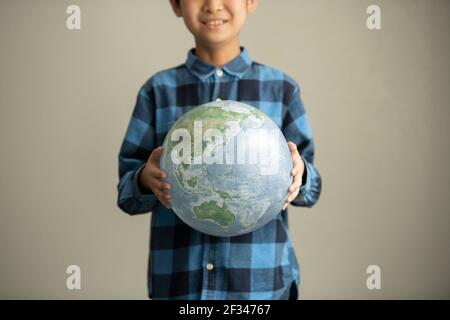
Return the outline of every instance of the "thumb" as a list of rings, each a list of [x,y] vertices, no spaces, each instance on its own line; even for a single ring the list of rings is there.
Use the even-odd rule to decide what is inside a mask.
[[[163,146],[160,146],[155,149],[154,149],[149,158],[149,162],[154,163],[152,164],[157,164],[159,167],[159,163],[163,148],[161,147]]]
[[[296,150],[297,152],[297,147],[293,142],[289,141],[288,144],[289,148],[291,153],[295,153]]]

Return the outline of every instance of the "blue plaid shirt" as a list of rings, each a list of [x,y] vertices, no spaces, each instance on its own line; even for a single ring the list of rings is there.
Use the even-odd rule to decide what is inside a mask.
[[[288,230],[287,210],[283,211],[272,221],[252,233],[234,237],[216,237],[207,235],[194,230],[179,219],[172,210],[164,207],[153,194],[142,194],[137,178],[153,149],[161,145],[172,124],[183,114],[196,106],[219,99],[240,101],[258,108],[267,114],[281,129],[287,140],[295,143],[306,165],[305,180],[297,197],[292,204],[297,206],[310,207],[317,202],[321,189],[321,179],[319,173],[313,165],[314,147],[312,134],[300,96],[300,89],[296,82],[281,71],[253,61],[244,47],[239,55],[223,67],[213,66],[199,59],[195,54],[195,49],[190,50],[185,64],[156,73],[141,87],[119,154],[118,206],[128,214],[136,214],[152,212],[148,281],[149,296],[154,299],[284,299],[300,284],[300,273]]]

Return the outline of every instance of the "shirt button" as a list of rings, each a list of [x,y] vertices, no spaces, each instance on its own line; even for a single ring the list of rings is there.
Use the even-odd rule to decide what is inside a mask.
[[[214,266],[212,263],[208,263],[207,266],[207,270],[209,271],[213,270]]]
[[[221,69],[217,69],[216,72],[217,76],[221,77],[222,75],[223,77],[223,71]]]

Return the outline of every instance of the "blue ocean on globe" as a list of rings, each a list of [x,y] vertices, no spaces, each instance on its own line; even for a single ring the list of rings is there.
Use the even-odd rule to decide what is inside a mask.
[[[276,217],[281,211],[288,193],[288,189],[292,182],[292,160],[286,139],[273,121],[265,114],[256,108],[243,103],[229,100],[211,102],[194,108],[187,112],[174,123],[164,140],[160,166],[167,175],[166,181],[173,187],[170,189],[172,209],[179,218],[194,229],[213,236],[227,237],[241,235],[258,229]]]

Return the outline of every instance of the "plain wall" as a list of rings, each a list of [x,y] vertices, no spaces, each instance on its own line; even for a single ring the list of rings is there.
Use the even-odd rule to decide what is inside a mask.
[[[449,264],[450,208],[449,140],[450,135],[449,60],[450,2],[417,0],[376,1],[358,0],[261,0],[258,10],[251,15],[242,35],[242,45],[246,46],[254,60],[283,70],[299,82],[316,143],[315,164],[324,179],[320,201],[311,209],[290,207],[290,228],[301,267],[301,294],[304,299],[450,298]],[[175,17],[167,1],[132,0],[63,1],[1,0],[0,5],[0,135],[1,157],[0,178],[0,298],[53,298],[74,299],[147,298],[147,267],[150,214],[131,217],[117,208],[118,154],[139,88],[155,72],[181,64],[194,43],[182,20]],[[66,267],[72,264],[80,265],[82,272],[82,290],[66,290]],[[81,6],[81,31],[71,31],[66,28],[66,9],[71,3]],[[366,9],[372,3],[381,7],[382,30],[368,30]],[[381,290],[368,290],[366,267],[377,264],[381,269]]]

